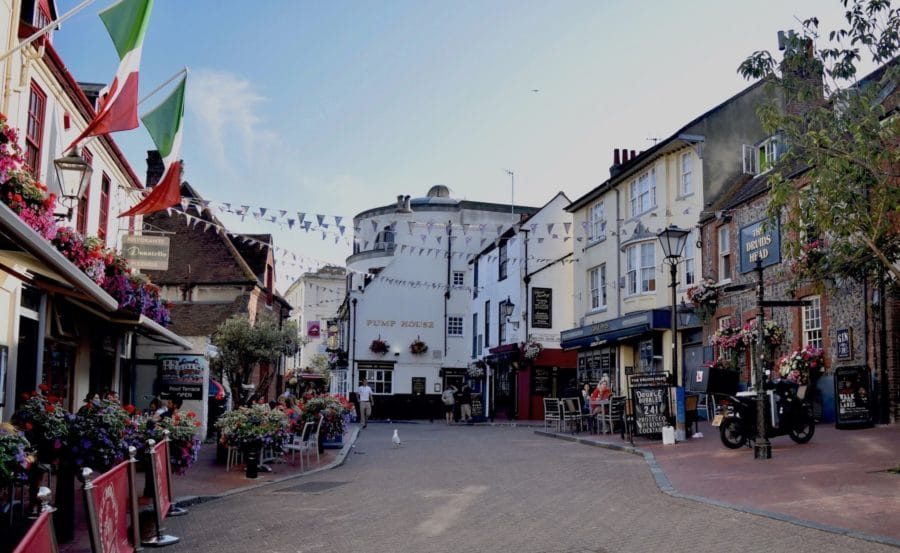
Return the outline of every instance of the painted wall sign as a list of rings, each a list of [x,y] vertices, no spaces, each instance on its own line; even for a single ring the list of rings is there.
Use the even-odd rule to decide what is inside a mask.
[[[366,326],[375,327],[394,327],[398,326],[402,328],[434,328],[434,321],[419,321],[403,320],[399,321],[395,320],[366,320]]]
[[[124,235],[122,250],[131,267],[140,269],[163,270],[168,269],[170,239],[166,236],[130,235]]]
[[[552,288],[532,288],[531,307],[531,326],[535,328],[552,328]]]
[[[191,354],[158,354],[160,391],[161,396],[166,398],[175,397],[187,400],[203,399],[202,390],[204,380],[208,378],[209,371],[207,361],[203,355]]]
[[[773,223],[767,220],[761,220],[745,227],[740,230],[739,244],[740,252],[740,267],[741,273],[746,273],[755,269],[758,260],[762,267],[767,267],[781,262],[780,236],[780,225],[777,221]]]
[[[836,332],[836,358],[844,360],[852,359],[852,330],[848,328],[846,329],[838,329]]]

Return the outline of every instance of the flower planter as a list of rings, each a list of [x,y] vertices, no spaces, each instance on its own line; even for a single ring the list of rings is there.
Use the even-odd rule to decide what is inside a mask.
[[[326,436],[323,442],[323,449],[341,449],[343,446],[343,435],[339,435],[335,436]]]

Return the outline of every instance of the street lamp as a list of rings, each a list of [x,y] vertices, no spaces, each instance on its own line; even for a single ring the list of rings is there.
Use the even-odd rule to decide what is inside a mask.
[[[672,381],[674,386],[679,387],[678,372],[677,337],[678,328],[677,297],[677,265],[683,253],[690,231],[672,225],[660,231],[657,235],[664,254],[664,261],[670,265],[672,296],[671,310],[672,354]],[[673,411],[673,420],[675,416]]]
[[[65,156],[53,160],[64,204],[68,206],[67,218],[71,218],[74,206],[81,197],[92,176],[92,167],[80,154],[77,144]]]

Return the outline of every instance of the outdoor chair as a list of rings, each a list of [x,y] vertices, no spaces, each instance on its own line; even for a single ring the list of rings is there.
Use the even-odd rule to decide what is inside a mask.
[[[572,433],[583,430],[585,425],[584,421],[585,415],[582,410],[581,405],[581,399],[576,397],[571,398],[564,398],[560,400],[560,411],[563,423],[567,429],[571,429]]]
[[[307,455],[307,463],[310,450],[310,442],[307,438],[312,432],[315,422],[309,421],[304,424],[300,433],[293,434],[290,442],[285,444],[283,448],[286,452],[290,452],[291,456],[291,465],[296,465],[296,457],[299,453],[301,472],[303,469],[303,457]]]
[[[685,395],[685,431],[689,436],[699,431],[699,421],[698,406],[700,397],[696,395]],[[691,432],[692,426],[694,430]]]
[[[236,467],[242,463],[242,452],[240,448],[233,446],[229,446],[227,449],[226,468],[226,472],[230,471],[232,467]]]
[[[625,423],[625,396],[613,396],[609,401],[608,408],[600,412],[597,416],[599,425],[602,433],[614,434],[618,429],[624,437]]]
[[[313,431],[309,433],[307,439],[303,441],[307,444],[306,448],[312,448],[315,452],[318,465],[320,459],[319,449],[318,445],[322,424],[325,416],[320,413],[318,417],[318,422],[316,423]],[[309,454],[311,450],[307,449],[307,459],[310,459]]]
[[[551,423],[555,426],[558,432],[560,429],[560,402],[557,398],[547,397],[543,397],[544,413],[544,429],[546,430]]]

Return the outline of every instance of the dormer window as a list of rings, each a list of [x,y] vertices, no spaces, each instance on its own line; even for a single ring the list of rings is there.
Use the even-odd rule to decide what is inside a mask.
[[[743,146],[743,173],[755,175],[764,173],[772,169],[777,161],[785,154],[785,145],[781,135],[776,134],[752,146],[746,145]]]

